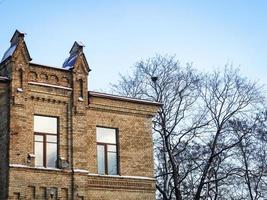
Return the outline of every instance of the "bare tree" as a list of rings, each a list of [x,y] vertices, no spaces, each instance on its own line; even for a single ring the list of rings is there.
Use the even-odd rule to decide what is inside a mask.
[[[156,56],[156,57],[143,61],[138,62],[132,75],[125,76],[121,75],[121,80],[115,85],[113,85],[114,92],[124,95],[132,97],[148,99],[164,103],[155,119],[154,128],[154,135],[156,166],[155,164],[157,182],[156,185],[158,192],[158,199],[168,200],[173,199],[179,200],[220,199],[228,199],[224,197],[230,190],[227,186],[229,180],[233,179],[240,174],[240,166],[234,166],[233,161],[235,153],[246,135],[245,131],[238,135],[235,129],[235,126],[231,126],[231,122],[240,119],[250,119],[261,105],[263,97],[257,85],[242,77],[237,70],[226,67],[224,72],[215,72],[211,74],[202,75],[192,68],[190,64],[183,68],[175,58],[170,56]]]
[[[244,190],[238,193],[236,199],[246,199],[255,200],[262,199],[264,194],[263,192],[267,190],[266,168],[267,166],[267,142],[266,138],[267,132],[267,112],[261,112],[252,119],[250,121],[241,119],[236,120],[230,123],[230,126],[233,126],[236,134],[238,138],[242,138],[236,150],[236,166],[240,168],[238,175],[233,182],[239,183],[243,183]],[[267,197],[265,192],[265,198]]]
[[[201,176],[194,198],[194,200],[199,200],[204,187],[207,182],[207,176],[213,164],[223,153],[227,153],[241,142],[242,138],[238,138],[233,134],[234,130],[227,124],[232,120],[239,118],[247,118],[255,113],[253,112],[259,108],[262,98],[263,98],[259,89],[255,83],[252,83],[245,78],[241,77],[238,71],[231,68],[226,67],[224,73],[215,72],[206,76],[203,80],[204,84],[200,86],[202,100],[203,98],[204,105],[207,109],[207,114],[210,122],[208,129],[210,132],[208,138],[204,136],[210,149],[209,150],[209,154],[203,165]],[[214,182],[225,177],[229,173],[224,172],[221,177],[218,177],[210,181]]]
[[[182,183],[194,168],[192,161],[187,155],[190,152],[186,152],[188,146],[198,133],[197,130],[205,125],[203,113],[196,111],[199,110],[195,106],[200,94],[198,88],[201,77],[194,71],[190,65],[183,69],[180,66],[178,61],[173,57],[166,56],[166,57],[157,56],[144,62],[144,60],[136,64],[136,68],[132,76],[122,76],[120,83],[114,86],[116,92],[127,96],[144,98],[164,103],[159,112],[155,120],[154,130],[156,166],[157,188],[163,199],[182,199],[181,188]],[[190,162],[192,167],[188,167]]]

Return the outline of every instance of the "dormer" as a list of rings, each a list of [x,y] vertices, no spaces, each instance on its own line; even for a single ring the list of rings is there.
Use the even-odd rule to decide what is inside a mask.
[[[70,54],[69,56],[64,62],[62,67],[65,69],[74,69],[74,71],[76,67],[75,67],[78,60],[81,59],[83,63],[83,67],[84,72],[88,74],[91,71],[88,64],[85,56],[83,52],[83,48],[85,47],[83,43],[75,41],[69,53]]]
[[[31,58],[26,44],[24,40],[25,35],[26,34],[17,30],[16,30],[13,35],[10,41],[10,46],[6,51],[3,56],[1,60],[0,67],[1,65],[0,71],[1,69],[0,73],[2,76],[6,76],[11,79],[12,93],[13,96],[21,96],[22,92],[26,90],[28,81],[27,80],[27,76],[29,68],[29,64],[32,59]]]
[[[21,56],[19,55],[20,53],[23,58],[23,60],[27,63],[31,61],[32,60],[29,53],[28,49],[24,40],[25,35],[26,34],[21,32],[17,30],[16,30],[12,37],[10,41],[10,46],[6,51],[3,56],[1,60],[1,64],[2,63],[6,61],[11,58]]]
[[[75,41],[69,53],[69,57],[65,60],[62,67],[65,69],[72,71],[72,75],[73,93],[74,104],[76,104],[77,108],[83,105],[87,105],[88,99],[88,75],[90,71],[90,69],[86,58],[83,52],[84,45],[80,42]]]
[[[11,45],[15,45],[19,43],[20,39],[24,40],[25,33],[19,32],[21,31],[16,30],[12,37],[10,41]]]

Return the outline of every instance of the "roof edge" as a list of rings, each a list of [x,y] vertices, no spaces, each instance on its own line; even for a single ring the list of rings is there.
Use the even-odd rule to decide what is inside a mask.
[[[30,62],[29,64],[31,65],[35,65],[36,66],[49,68],[57,70],[66,71],[67,72],[71,70],[67,69],[55,66],[47,65],[34,62]]]
[[[144,104],[148,105],[159,106],[159,107],[163,105],[163,103],[152,101],[142,99],[134,98],[123,96],[116,95],[105,93],[98,92],[92,91],[88,91],[89,95],[95,97],[100,97],[114,100],[125,101],[135,103]]]

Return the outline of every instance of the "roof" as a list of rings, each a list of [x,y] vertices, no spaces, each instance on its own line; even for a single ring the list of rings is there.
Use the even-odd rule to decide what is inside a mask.
[[[64,62],[62,68],[65,69],[72,69],[74,66],[76,62],[78,55],[76,54],[71,54]]]
[[[56,70],[69,71],[69,70],[64,68],[53,66],[46,65],[38,63],[32,62],[30,62],[30,65],[33,65],[42,67],[51,68]]]
[[[75,41],[69,53],[71,54],[76,53],[80,50],[82,51],[83,50],[83,46],[84,48],[85,46],[82,42],[78,41]]]
[[[1,62],[5,61],[7,58],[11,57],[16,49],[17,45],[13,45],[9,47],[4,54],[2,58]]]
[[[85,47],[83,43],[75,41],[69,53],[70,53],[69,57],[66,59],[65,60],[62,66],[62,68],[70,70],[71,69],[73,69],[78,57],[81,56],[83,57],[88,73],[89,72],[92,70],[89,67],[88,63],[85,56],[83,52],[83,47]]]
[[[162,103],[148,100],[141,99],[135,98],[133,98],[122,96],[110,94],[97,92],[93,91],[89,91],[89,96],[106,98],[109,99],[114,100],[125,101],[135,103],[151,105],[156,106],[160,106],[164,105]]]
[[[16,30],[13,35],[10,41],[11,44],[13,45],[18,43],[18,38],[20,37],[25,38],[23,37],[27,34],[22,32],[21,32],[17,30]]]
[[[29,60],[30,61],[33,59],[30,56],[27,46],[24,41],[24,39],[25,33],[21,32],[17,30],[16,30],[12,37],[10,41],[11,45],[10,46],[6,51],[4,54],[0,63],[4,62],[4,61],[13,56],[14,53],[19,43],[20,38],[22,38],[24,45],[25,50]]]
[[[70,55],[64,62],[62,67],[65,69],[72,69],[74,66],[78,57],[78,55],[81,50],[82,53],[84,45],[80,42],[75,41],[69,53],[70,53]]]

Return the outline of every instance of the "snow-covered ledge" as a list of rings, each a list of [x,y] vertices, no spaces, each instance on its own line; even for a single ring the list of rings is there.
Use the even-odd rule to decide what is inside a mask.
[[[129,176],[113,175],[105,175],[90,173],[88,173],[89,176],[93,176],[107,178],[114,178],[129,179],[135,179],[150,180],[154,181],[156,180],[155,178],[140,176]]]
[[[54,85],[45,83],[33,82],[28,82],[28,84],[36,85],[40,86],[51,87],[55,88],[68,90],[72,90],[72,88],[63,86]]]
[[[45,170],[54,171],[64,171],[61,169],[57,168],[53,168],[39,167],[33,167],[25,165],[19,164],[10,164],[9,167],[20,168],[35,169]]]
[[[149,180],[153,181],[157,180],[155,178],[140,176],[130,176],[112,175],[104,175],[92,173],[88,173],[90,172],[88,170],[80,169],[74,169],[74,172],[77,173],[84,173],[88,175],[89,176],[101,177],[106,178],[112,178],[129,179],[134,179]],[[9,165],[10,167],[19,168],[36,169],[41,170],[58,171],[67,171],[62,169],[57,168],[53,168],[37,167],[31,167],[26,165],[18,164],[11,164]],[[67,170],[70,172],[71,172],[71,170]]]
[[[10,167],[19,168],[35,169],[42,170],[57,171],[67,171],[64,169],[57,168],[45,167],[36,167],[38,166],[33,167],[25,165],[19,164],[11,164],[9,165]],[[74,172],[79,173],[84,173],[88,174],[89,172],[88,170],[80,169],[74,169]],[[68,171],[71,171],[69,168]]]

